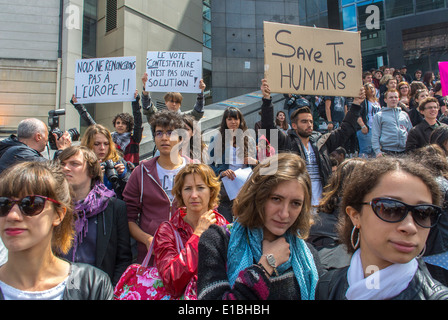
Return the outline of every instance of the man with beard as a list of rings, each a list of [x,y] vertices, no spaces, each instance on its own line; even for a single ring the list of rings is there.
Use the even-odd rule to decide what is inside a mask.
[[[294,130],[289,130],[288,134],[278,131],[278,152],[292,152],[301,156],[306,162],[307,168],[310,175],[312,186],[312,205],[317,206],[321,196],[323,188],[327,183],[328,179],[332,172],[330,153],[337,149],[338,147],[343,146],[347,139],[356,132],[357,120],[361,109],[360,104],[365,98],[365,90],[361,86],[360,96],[355,98],[351,107],[344,118],[339,128],[328,133],[322,134],[313,130],[313,119],[311,111],[308,107],[303,107],[296,110],[291,116],[291,125]],[[269,141],[274,144],[271,140],[271,130],[278,130],[275,125],[274,120],[274,109],[267,80],[263,78],[261,88],[263,98],[261,119],[262,123],[262,129],[266,129],[266,136]]]

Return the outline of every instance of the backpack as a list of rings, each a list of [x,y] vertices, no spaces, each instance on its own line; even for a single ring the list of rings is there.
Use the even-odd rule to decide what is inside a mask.
[[[320,97],[320,101],[317,107],[319,116],[320,117],[325,120],[327,120],[325,104],[325,97]]]

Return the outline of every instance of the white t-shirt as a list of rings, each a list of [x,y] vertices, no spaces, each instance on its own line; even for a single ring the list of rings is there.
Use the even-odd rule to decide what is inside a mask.
[[[186,166],[186,159],[182,158],[183,162],[182,163],[178,168],[171,170],[167,170],[160,166],[158,162],[157,163],[157,173],[159,177],[161,187],[164,189],[171,201],[173,201],[174,197],[172,193],[172,189],[174,184],[174,179],[176,175],[182,168]]]
[[[24,291],[20,290],[8,285],[1,281],[0,282],[0,287],[3,294],[5,300],[62,300],[64,291],[67,283],[68,277],[66,279],[56,286],[50,289],[42,291],[30,292],[32,291]]]
[[[304,148],[305,152],[306,159],[305,159],[308,172],[310,176],[311,181],[312,193],[312,199],[311,204],[316,207],[319,203],[323,190],[321,179],[317,162],[315,154],[310,142],[308,144],[308,149]]]
[[[8,258],[8,251],[4,245],[0,237],[0,266],[7,262]]]
[[[240,149],[241,148],[237,147],[230,146],[229,151],[230,156],[231,158],[229,160],[229,169],[235,171],[240,168],[243,168],[244,166],[244,159],[238,156],[239,151],[240,153]]]

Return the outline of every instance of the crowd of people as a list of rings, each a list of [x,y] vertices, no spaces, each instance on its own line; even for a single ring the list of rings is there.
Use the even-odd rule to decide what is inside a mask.
[[[417,72],[412,79],[404,66],[399,70],[385,67],[363,73],[363,84],[356,98],[285,95],[284,110],[275,112],[268,80],[261,81],[260,121],[255,124],[262,134],[251,135],[243,114],[236,106],[224,110],[217,134],[206,145],[195,124],[204,116],[204,96],[200,92],[192,112],[181,113],[182,94],[173,92],[165,94],[166,110],[157,110],[144,87],[141,102],[136,90],[131,113],[120,113],[113,118],[113,132],[95,121],[73,95],[71,102],[88,126],[79,145],[73,145],[69,133],[55,137],[57,151],[51,161],[41,156],[50,135],[46,124],[36,119],[24,119],[18,126],[17,133],[0,142],[0,300],[33,299],[122,300],[139,298],[136,292],[116,291],[123,275],[133,263],[156,266],[167,293],[176,300],[192,288],[196,300],[448,300],[448,112],[439,81],[435,81],[434,74]],[[139,147],[142,137],[142,113],[147,117],[155,144],[154,157],[139,159]],[[234,197],[225,183],[237,178],[240,169],[252,172]],[[199,87],[203,93],[205,85],[201,79]],[[143,87],[148,79],[146,73],[142,78]]]

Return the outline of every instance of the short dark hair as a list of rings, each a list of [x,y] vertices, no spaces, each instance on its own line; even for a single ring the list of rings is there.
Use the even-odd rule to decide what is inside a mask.
[[[427,104],[431,102],[435,102],[440,108],[439,104],[438,99],[433,97],[428,97],[423,100],[422,100],[418,106],[418,110],[420,111],[424,111]]]
[[[114,128],[117,120],[118,119],[120,119],[126,124],[127,128],[127,132],[131,132],[133,130],[134,126],[134,120],[133,116],[128,113],[120,113],[113,118],[113,124]]]
[[[312,114],[311,109],[309,107],[305,106],[300,108],[299,108],[294,111],[291,115],[291,123],[295,123],[297,120],[299,114],[306,113]]]
[[[369,71],[367,71],[362,74],[362,78],[364,79],[368,76],[373,74]]]
[[[155,130],[157,126],[164,128],[170,128],[175,130],[178,129],[185,129],[186,124],[180,113],[166,110],[162,110],[155,113],[151,118],[149,124],[150,124],[153,136],[155,136]]]

